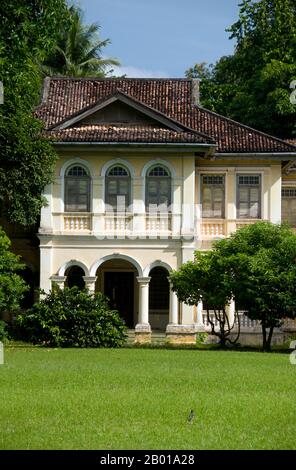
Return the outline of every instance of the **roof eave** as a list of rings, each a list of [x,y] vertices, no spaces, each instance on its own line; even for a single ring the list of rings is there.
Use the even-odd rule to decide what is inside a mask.
[[[117,150],[129,148],[129,150],[135,150],[140,149],[143,151],[151,151],[151,149],[156,149],[162,151],[167,151],[167,150],[180,152],[181,148],[183,153],[196,152],[200,150],[204,151],[209,156],[213,155],[217,146],[216,144],[208,143],[164,143],[124,142],[77,142],[51,141],[54,146],[66,148],[68,147],[72,149],[73,146],[78,147],[88,147],[92,148],[99,147],[103,149],[112,151],[115,149]]]
[[[242,159],[248,159],[252,158],[268,160],[269,159],[279,161],[292,160],[296,160],[296,149],[295,152],[239,152],[216,152],[213,158],[220,157],[220,158],[231,159],[235,157]]]

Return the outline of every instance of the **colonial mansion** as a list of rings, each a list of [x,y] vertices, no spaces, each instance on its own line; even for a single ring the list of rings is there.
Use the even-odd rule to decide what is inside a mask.
[[[170,271],[193,259],[195,250],[209,250],[214,240],[227,236],[241,227],[263,219],[278,223],[285,219],[296,227],[296,176],[295,172],[296,146],[204,109],[199,103],[199,82],[191,79],[93,79],[49,78],[44,81],[41,103],[35,114],[44,121],[46,132],[58,154],[54,182],[45,189],[47,204],[42,210],[38,232],[39,245],[24,234],[13,234],[13,249],[21,254],[28,267],[33,285],[49,292],[55,282],[61,287],[74,285],[106,293],[112,307],[117,309],[129,328],[135,330],[136,342],[150,342],[151,330],[163,330],[171,342],[193,342],[197,333],[206,327],[202,305],[195,307],[180,303],[170,288],[168,277]],[[229,315],[233,315],[233,306],[229,305]]]

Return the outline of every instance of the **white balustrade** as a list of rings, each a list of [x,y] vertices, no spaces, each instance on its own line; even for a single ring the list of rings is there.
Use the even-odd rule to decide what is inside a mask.
[[[67,231],[90,231],[91,229],[91,215],[89,214],[65,214],[64,217],[64,230]]]
[[[150,233],[158,233],[171,232],[171,214],[165,213],[158,213],[156,214],[150,214],[146,216],[146,231]]]
[[[128,215],[124,214],[123,215],[115,214],[106,214],[105,217],[105,231],[109,233],[120,232],[124,232],[128,231],[131,232],[133,227],[132,226],[132,222],[133,220],[132,215]]]
[[[204,239],[218,238],[226,235],[225,224],[225,220],[209,219],[203,219],[201,225],[201,237]]]

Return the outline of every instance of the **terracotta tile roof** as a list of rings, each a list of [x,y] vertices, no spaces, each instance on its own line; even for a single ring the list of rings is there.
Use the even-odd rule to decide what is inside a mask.
[[[55,140],[67,142],[115,142],[152,143],[207,143],[206,139],[201,137],[199,134],[187,132],[179,132],[163,128],[159,128],[150,126],[140,126],[136,125],[132,126],[98,125],[86,125],[58,130],[52,130],[47,133]]]
[[[195,104],[193,98],[193,82],[189,79],[90,79],[53,78],[45,81],[42,104],[37,108],[36,113],[45,123],[46,129],[53,126],[110,95],[114,94],[119,91],[135,99],[156,111],[162,113],[186,127],[191,128],[192,132],[182,132],[183,136],[173,136],[171,132],[160,128],[155,135],[149,128],[136,130],[126,127],[122,131],[121,141],[128,141],[132,138],[143,139],[145,133],[146,139],[153,138],[153,142],[167,138],[166,142],[185,141],[194,142],[196,138],[195,132],[209,135],[208,141],[215,140],[218,146],[217,151],[224,153],[241,152],[245,153],[276,152],[296,152],[296,147],[289,143],[255,130],[207,110]],[[108,135],[108,138],[119,138],[116,130],[108,131],[101,129],[76,128],[59,134],[60,139],[76,139],[76,141],[86,141],[97,132],[97,138]],[[200,137],[200,142],[204,142],[205,136]]]

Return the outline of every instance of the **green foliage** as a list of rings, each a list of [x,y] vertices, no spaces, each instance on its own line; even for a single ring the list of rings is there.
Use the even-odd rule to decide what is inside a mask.
[[[232,288],[236,301],[247,313],[250,318],[261,321],[263,336],[263,348],[269,351],[274,328],[280,326],[284,317],[295,318],[296,314],[296,237],[290,228],[286,225],[277,225],[267,222],[260,222],[243,228],[229,238],[216,243],[215,250],[218,250],[227,265],[227,269],[232,273]]]
[[[25,267],[20,261],[20,257],[12,253],[9,249],[11,244],[8,238],[0,226],[0,314],[6,310],[14,310],[19,308],[19,303],[23,296],[23,294],[28,288],[21,277],[15,273]]]
[[[100,27],[96,22],[90,25],[83,25],[83,14],[81,9],[73,6],[69,9],[71,21],[68,28],[60,30],[59,38],[55,48],[46,59],[43,66],[44,73],[47,75],[57,75],[75,77],[83,77],[87,76],[104,77],[111,72],[110,66],[119,64],[117,59],[103,58],[103,50],[110,42],[109,38],[101,41],[98,34]]]
[[[201,79],[201,94],[202,104],[210,109],[251,126],[281,137],[290,137],[296,134],[296,106],[290,103],[290,84],[296,77],[296,7],[295,0],[243,0],[240,6],[239,19],[228,30],[231,34],[230,38],[236,41],[235,51],[233,55],[223,57],[213,66],[208,67],[204,64],[197,64],[192,68],[186,71],[186,76]]]
[[[198,333],[196,336],[196,340],[197,344],[205,344],[207,342],[208,338],[208,334],[204,332],[205,333]]]
[[[234,345],[238,340],[240,331],[239,330],[235,338],[230,337],[235,324],[230,325],[226,309],[226,305],[230,302],[233,297],[233,283],[231,273],[227,268],[224,260],[216,249],[208,252],[196,252],[194,262],[188,262],[182,265],[178,271],[171,272],[170,277],[173,290],[177,293],[178,299],[190,305],[197,305],[199,301],[203,301],[207,314],[208,321],[211,326],[211,334],[217,336],[222,347],[224,347],[228,344]],[[215,318],[218,324],[219,328],[216,327],[210,316],[210,309],[214,312]]]
[[[242,228],[228,238],[216,242],[212,251],[205,253],[196,253],[195,261],[184,264],[179,270],[172,273],[171,278],[173,287],[181,301],[195,305],[201,299],[214,310],[223,310],[223,306],[233,297],[236,303],[237,308],[244,310],[251,319],[260,321],[262,328],[264,350],[270,350],[271,341],[274,329],[281,325],[283,318],[296,318],[296,237],[290,228],[286,225],[275,225],[269,222],[259,222]]]
[[[57,36],[57,31],[66,26],[68,18],[68,10],[65,0],[49,0],[45,2],[41,0],[1,0],[0,58],[0,78],[4,86],[4,103],[0,107],[0,201],[5,209],[5,214],[10,221],[19,223],[23,225],[31,225],[35,223],[44,201],[41,195],[45,185],[51,182],[56,155],[51,146],[42,135],[42,123],[33,117],[33,109],[38,105],[42,78],[39,64],[54,46]]]
[[[94,296],[86,291],[81,291],[76,287],[71,288],[58,289],[48,295],[24,314],[19,316],[16,321],[16,325],[19,339],[35,344],[39,344],[56,347],[117,347],[122,346],[125,340],[125,326],[117,311],[110,310],[106,298],[100,293],[96,293]]]

